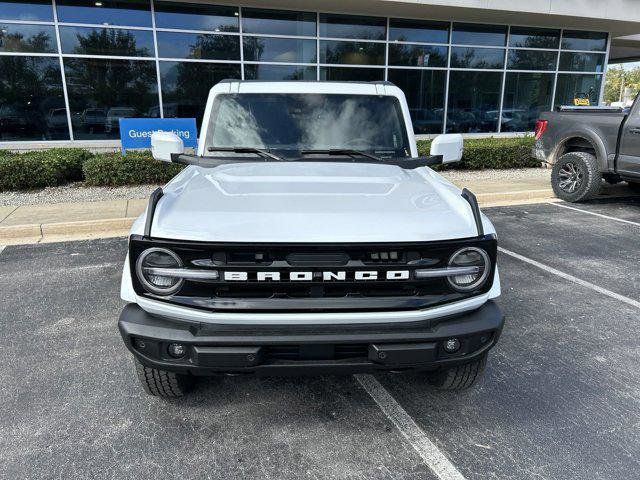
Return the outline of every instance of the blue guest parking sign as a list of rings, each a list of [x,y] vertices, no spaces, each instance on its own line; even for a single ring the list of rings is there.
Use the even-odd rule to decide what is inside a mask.
[[[151,147],[151,134],[155,131],[170,131],[176,133],[183,141],[185,147],[190,147],[197,148],[197,133],[196,122],[194,118],[121,118],[119,120],[122,154],[125,154],[126,149],[142,149]]]

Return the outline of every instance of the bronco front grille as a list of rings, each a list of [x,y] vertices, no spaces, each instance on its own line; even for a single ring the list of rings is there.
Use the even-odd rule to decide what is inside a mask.
[[[495,268],[496,240],[494,236],[488,235],[480,238],[420,243],[386,244],[301,244],[283,245],[227,244],[166,241],[133,236],[130,242],[130,259],[134,288],[138,294],[189,307],[219,311],[314,311],[393,310],[422,308],[459,300],[488,291],[491,285],[490,279],[476,291],[461,293],[452,289],[445,278],[418,278],[413,274],[414,270],[445,268],[452,253],[465,246],[475,246],[486,250],[491,260],[491,279]],[[178,292],[168,297],[157,296],[147,292],[137,279],[133,266],[140,253],[150,247],[168,248],[179,256],[186,267],[217,271],[220,275],[219,279],[207,281],[186,281]]]

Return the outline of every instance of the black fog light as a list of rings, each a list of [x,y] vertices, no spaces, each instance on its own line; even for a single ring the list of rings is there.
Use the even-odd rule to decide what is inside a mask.
[[[186,353],[186,346],[182,344],[176,343],[171,343],[168,347],[168,352],[171,357],[176,358],[182,358]]]
[[[143,339],[138,338],[134,338],[133,343],[134,347],[139,350],[143,350],[146,348],[146,344]]]
[[[443,349],[448,353],[453,353],[457,352],[460,348],[461,345],[459,340],[456,338],[450,338],[444,342]]]

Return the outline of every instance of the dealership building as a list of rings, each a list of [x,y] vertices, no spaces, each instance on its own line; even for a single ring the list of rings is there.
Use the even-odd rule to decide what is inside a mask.
[[[405,92],[411,112],[415,133],[422,136],[454,131],[469,134],[509,134],[531,131],[539,112],[564,104],[598,104],[602,100],[607,63],[640,59],[640,2],[633,0],[467,0],[445,1],[405,0],[296,1],[192,2],[151,0],[0,0],[0,148],[33,148],[44,145],[118,146],[120,117],[201,117],[209,88],[222,79],[271,80],[391,81]]]

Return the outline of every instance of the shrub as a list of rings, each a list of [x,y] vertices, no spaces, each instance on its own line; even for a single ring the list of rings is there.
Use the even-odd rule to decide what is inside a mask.
[[[61,185],[65,183],[82,180],[83,176],[82,170],[84,162],[91,158],[91,153],[85,150],[70,148],[56,148],[47,150],[35,151],[19,154],[4,151],[0,151],[0,191],[30,189]]]
[[[540,167],[540,161],[534,158],[531,152],[534,142],[534,138],[530,136],[525,137],[501,138],[464,139],[464,155],[461,161],[440,168],[466,169],[471,170]],[[428,156],[431,141],[418,141],[419,154]]]
[[[129,152],[124,157],[119,153],[96,154],[89,160],[85,162],[83,167],[85,183],[92,186],[111,186],[132,185],[152,183],[166,183],[183,169],[183,165],[161,162],[153,159],[149,151]]]

